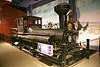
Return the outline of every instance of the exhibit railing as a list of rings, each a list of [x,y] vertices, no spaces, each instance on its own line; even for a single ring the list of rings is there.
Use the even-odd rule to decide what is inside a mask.
[[[91,49],[100,50],[100,36],[97,38],[93,39],[89,39],[89,48]],[[87,39],[86,41],[80,42],[79,45],[80,45],[84,48],[86,48],[87,44]]]

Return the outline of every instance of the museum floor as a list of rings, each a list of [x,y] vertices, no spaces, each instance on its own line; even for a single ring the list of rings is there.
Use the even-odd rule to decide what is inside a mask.
[[[11,46],[11,44],[1,41],[0,42],[0,67],[52,67],[54,66],[49,66],[37,60],[36,58],[32,57],[33,56],[29,54],[16,48],[16,47]],[[91,56],[90,55],[90,59],[84,59],[77,63],[77,64],[70,66],[71,67],[100,67],[100,53],[98,52],[96,53]]]

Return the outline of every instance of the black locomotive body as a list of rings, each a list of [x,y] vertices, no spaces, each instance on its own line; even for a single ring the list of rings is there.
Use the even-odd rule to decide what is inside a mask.
[[[47,61],[49,61],[49,63],[57,65],[62,67],[66,67],[66,66],[76,62],[77,61],[84,56],[85,56],[83,50],[85,49],[80,49],[79,45],[74,41],[77,39],[73,39],[73,36],[77,36],[78,32],[78,31],[75,27],[74,23],[68,22],[67,20],[67,16],[69,12],[71,9],[70,5],[66,3],[62,3],[54,7],[55,12],[59,15],[59,22],[60,28],[58,29],[42,29],[42,18],[38,17],[28,16],[23,16],[19,18],[16,20],[18,24],[18,31],[15,37],[13,34],[13,38],[14,36],[16,40],[12,43],[15,44],[22,50],[22,48],[24,48],[30,51],[33,55],[35,57],[39,59],[42,58],[46,60]],[[14,42],[18,42],[17,44]]]

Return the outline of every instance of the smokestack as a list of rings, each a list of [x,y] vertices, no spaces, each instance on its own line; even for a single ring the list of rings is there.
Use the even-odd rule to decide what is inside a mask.
[[[64,29],[66,25],[67,20],[67,16],[66,16],[68,13],[69,11],[70,13],[71,7],[68,3],[63,2],[65,3],[61,3],[54,7],[54,11],[59,15],[59,19],[60,29]]]

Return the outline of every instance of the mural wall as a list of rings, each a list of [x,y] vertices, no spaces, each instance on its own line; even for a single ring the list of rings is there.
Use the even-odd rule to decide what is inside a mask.
[[[54,11],[54,6],[55,6],[60,3],[63,2],[67,2],[69,0],[56,0],[54,1],[49,3],[41,6],[34,9],[33,9],[32,13],[33,11],[33,16],[37,16],[42,17],[43,24],[47,24],[47,22],[51,22],[50,21],[54,23],[58,23],[59,21],[59,17],[58,16]]]
[[[85,39],[90,39],[91,40],[90,44],[93,46],[96,46],[96,48],[99,44],[99,39],[98,39],[100,35],[100,0],[76,0],[77,8],[76,7],[77,12],[77,16],[80,22],[83,26],[87,23],[89,23],[89,25],[85,31],[83,31],[81,30],[79,37],[79,41],[83,41],[83,42],[87,40]]]
[[[80,14],[80,21],[83,22],[100,22],[100,14],[99,16],[100,12],[100,0],[76,0],[77,8],[79,8],[80,13],[77,14]]]

